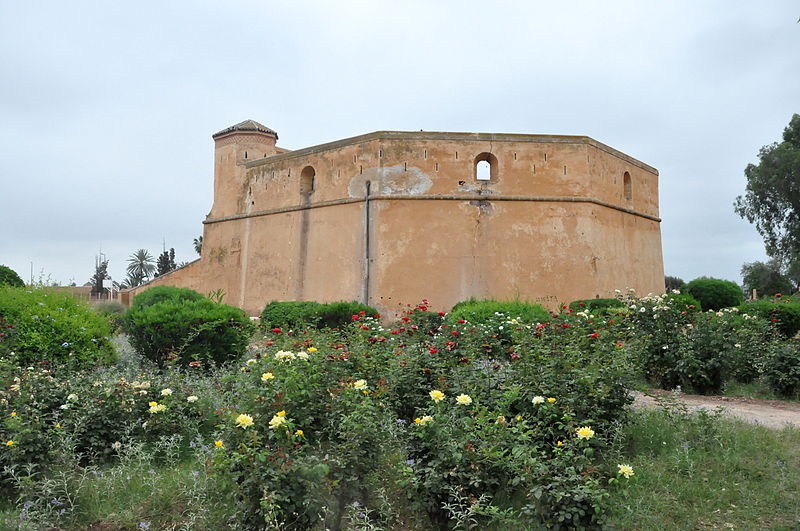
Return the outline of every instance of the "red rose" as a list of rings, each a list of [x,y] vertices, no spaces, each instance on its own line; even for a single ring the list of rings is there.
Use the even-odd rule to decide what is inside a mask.
[[[435,354],[439,352],[437,348],[431,347],[429,350],[429,351],[431,354]]]
[[[277,327],[270,330],[274,333],[280,333],[282,332],[281,328],[277,328]]]
[[[445,312],[440,312],[442,311],[438,312],[438,315],[442,317],[446,315]]]

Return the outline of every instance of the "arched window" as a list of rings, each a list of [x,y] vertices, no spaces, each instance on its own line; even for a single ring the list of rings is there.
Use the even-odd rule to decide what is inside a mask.
[[[632,183],[630,174],[626,171],[623,176],[624,195],[626,200],[632,200]]]
[[[300,177],[300,190],[301,194],[305,195],[309,195],[314,192],[315,186],[315,169],[311,166],[306,166],[302,171]]]
[[[496,181],[498,177],[497,159],[492,153],[484,152],[475,157],[474,162],[474,178],[479,181]]]

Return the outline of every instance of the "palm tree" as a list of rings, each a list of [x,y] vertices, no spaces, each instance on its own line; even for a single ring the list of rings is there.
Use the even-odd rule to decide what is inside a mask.
[[[145,249],[139,249],[138,251],[134,252],[128,260],[127,272],[129,279],[138,279],[140,283],[150,279],[155,271],[155,262],[153,256]]]
[[[194,239],[193,242],[194,248],[198,255],[201,255],[202,248],[203,242],[203,237],[201,234],[199,237]]]

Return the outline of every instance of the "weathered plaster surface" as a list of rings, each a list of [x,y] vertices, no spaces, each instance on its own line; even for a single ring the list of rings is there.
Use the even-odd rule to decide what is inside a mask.
[[[162,283],[190,287],[204,293],[223,288],[227,300],[256,315],[269,300],[364,300],[386,313],[426,297],[434,308],[446,309],[469,297],[521,298],[552,306],[578,298],[607,297],[616,289],[634,288],[641,293],[664,291],[658,199],[658,171],[589,137],[571,136],[414,132],[378,132],[289,152],[275,145],[276,135],[258,131],[229,131],[216,135],[214,203],[204,225],[203,259],[134,291]],[[493,160],[491,181],[477,180],[476,163],[481,157]],[[630,199],[625,192],[626,172],[632,184]],[[313,182],[302,182],[304,173],[313,176]]]

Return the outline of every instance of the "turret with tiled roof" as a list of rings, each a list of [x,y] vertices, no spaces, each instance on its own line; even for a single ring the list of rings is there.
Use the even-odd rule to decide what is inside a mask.
[[[248,119],[220,131],[211,136],[214,139],[235,132],[257,132],[273,135],[277,141],[278,136],[277,132],[251,119]]]

